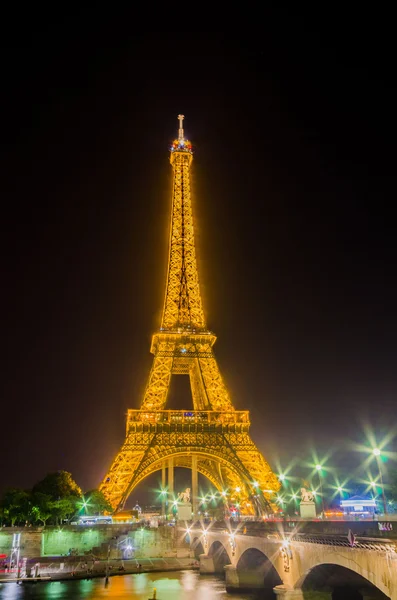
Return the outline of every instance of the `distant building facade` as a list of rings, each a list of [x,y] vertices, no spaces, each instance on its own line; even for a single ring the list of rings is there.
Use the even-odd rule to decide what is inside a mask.
[[[340,504],[344,514],[345,515],[361,517],[361,518],[370,517],[374,515],[376,511],[376,500],[372,497],[368,497],[356,495],[344,500],[341,500]]]

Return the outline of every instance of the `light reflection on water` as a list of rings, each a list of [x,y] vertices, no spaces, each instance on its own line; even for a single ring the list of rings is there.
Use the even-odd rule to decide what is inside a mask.
[[[129,575],[111,576],[106,587],[104,578],[96,578],[89,580],[43,583],[23,585],[12,583],[0,584],[0,600],[112,600],[148,600],[153,597],[153,589],[156,588],[156,600],[254,600],[255,595],[226,594],[224,581],[220,577],[208,575],[202,576],[196,571],[188,571],[172,572],[144,573]]]

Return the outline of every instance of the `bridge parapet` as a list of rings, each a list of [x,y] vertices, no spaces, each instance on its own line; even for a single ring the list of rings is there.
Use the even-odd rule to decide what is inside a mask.
[[[323,535],[319,534],[315,535],[311,534],[295,534],[291,533],[287,538],[290,543],[295,542],[299,542],[319,544],[333,546],[342,546],[352,548],[347,536],[331,535]],[[354,542],[354,548],[378,551],[384,551],[397,552],[397,544],[396,540],[380,538],[366,538],[357,537]]]
[[[245,529],[248,535],[252,535],[265,537],[271,533],[294,534],[298,533],[308,535],[318,535],[347,536],[349,529],[353,532],[356,537],[390,540],[397,540],[397,523],[391,523],[384,521],[352,521],[290,520],[276,521],[259,519],[253,520],[227,521],[196,522],[191,526],[197,528],[209,527],[213,530],[221,530],[232,529],[241,530]],[[384,527],[387,522],[389,528]]]

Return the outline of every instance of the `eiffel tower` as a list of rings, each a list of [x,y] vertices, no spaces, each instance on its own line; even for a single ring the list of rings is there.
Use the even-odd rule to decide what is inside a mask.
[[[168,486],[167,494],[172,498],[174,493],[174,467],[191,468],[192,476],[191,498],[194,517],[198,516],[198,472],[206,476],[222,496],[226,505],[236,505],[241,514],[261,515],[272,510],[272,496],[280,487],[279,481],[249,435],[250,420],[248,411],[237,411],[233,406],[213,351],[216,336],[207,328],[200,292],[196,257],[191,197],[190,170],[193,158],[192,144],[184,136],[183,115],[178,115],[179,123],[178,137],[170,147],[170,161],[173,171],[173,187],[168,270],[160,330],[152,335],[151,352],[154,357],[140,410],[130,409],[127,414],[126,437],[100,487],[116,512],[122,510],[128,497],[136,486],[154,472],[161,470],[163,494]],[[166,404],[172,375],[189,375],[194,410],[166,410]]]

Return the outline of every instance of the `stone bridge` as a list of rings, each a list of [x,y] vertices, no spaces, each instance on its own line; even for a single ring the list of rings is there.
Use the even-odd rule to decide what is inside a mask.
[[[397,562],[396,541],[391,539],[357,536],[352,547],[346,536],[325,534],[299,533],[298,529],[284,533],[282,526],[270,533],[266,528],[253,528],[243,523],[232,526],[224,523],[223,527],[196,523],[187,529],[191,547],[200,563],[200,574],[218,573],[225,575],[227,592],[272,589],[278,598],[286,600],[329,599],[343,598],[373,600],[388,599],[397,600]]]

